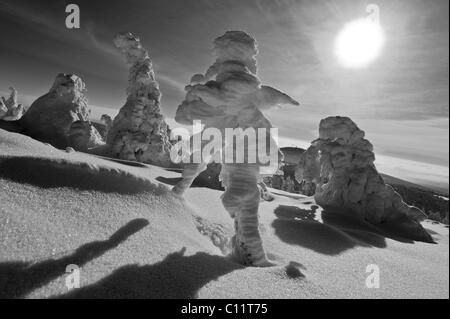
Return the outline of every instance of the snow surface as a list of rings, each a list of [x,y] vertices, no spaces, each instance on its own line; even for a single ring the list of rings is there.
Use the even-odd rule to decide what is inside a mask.
[[[435,197],[446,201],[449,201],[449,198],[447,197],[442,196],[438,195],[435,195]]]
[[[53,298],[77,297],[204,298],[449,298],[449,232],[446,226],[427,221],[423,223],[435,240],[435,244],[422,243],[399,237],[340,212],[325,212],[310,198],[274,190],[275,201],[261,203],[260,209],[262,237],[269,256],[278,266],[267,268],[246,268],[224,257],[227,237],[232,233],[232,221],[220,203],[220,191],[203,188],[192,188],[187,192],[185,201],[174,196],[169,190],[181,174],[149,165],[106,159],[71,151],[61,151],[21,135],[0,130],[0,297]],[[81,267],[81,288],[69,292],[65,285],[65,267],[71,263]],[[380,267],[380,289],[366,289],[366,268],[371,263]]]

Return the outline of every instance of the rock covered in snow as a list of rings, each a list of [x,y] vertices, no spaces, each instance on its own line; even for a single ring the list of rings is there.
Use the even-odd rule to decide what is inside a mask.
[[[331,207],[346,208],[375,223],[383,222],[399,214],[405,215],[414,221],[421,221],[427,217],[420,209],[405,204],[399,194],[390,186],[386,184],[374,165],[375,157],[372,144],[365,138],[365,133],[348,117],[329,117],[321,121],[319,131],[319,139],[315,140],[305,154],[297,172],[297,179],[316,185],[315,199],[318,204],[324,207]]]
[[[267,187],[267,186],[264,181],[260,181],[258,184],[259,192],[260,190],[261,201],[265,201],[270,202],[274,200],[275,198],[272,194]]]
[[[27,134],[34,138],[51,144],[56,147],[66,148],[70,143],[70,129],[73,122],[80,121],[87,122],[89,119],[89,111],[85,94],[86,88],[84,83],[81,78],[74,74],[61,74],[57,75],[53,85],[48,93],[42,96],[35,101],[24,115],[21,120]]]
[[[102,123],[103,123],[105,127],[105,130],[106,136],[107,134],[111,128],[112,124],[112,119],[109,115],[105,114],[103,114],[100,119]]]
[[[15,88],[11,87],[11,89],[10,87],[11,93],[8,99],[7,100],[4,96],[0,100],[0,119],[6,121],[14,121],[18,120],[22,117],[24,112],[24,108],[22,104],[18,104],[17,96],[18,94],[17,90]]]
[[[205,128],[214,128],[220,130],[224,138],[225,128],[257,129],[261,128],[266,129],[266,136],[257,136],[257,140],[263,138],[265,142],[265,151],[269,154],[280,153],[276,144],[272,142],[272,137],[269,130],[273,127],[267,118],[262,114],[261,110],[284,104],[298,105],[298,103],[287,95],[271,87],[262,86],[257,74],[257,65],[256,56],[258,52],[256,42],[250,35],[241,31],[229,31],[214,41],[216,60],[206,73],[194,75],[191,80],[191,84],[186,87],[187,93],[185,99],[178,108],[175,119],[178,123],[190,125],[195,120],[201,120]],[[258,186],[260,179],[260,169],[263,163],[251,164],[247,161],[244,163],[222,163],[220,176],[225,189],[222,199],[223,205],[235,222],[235,235],[231,241],[234,257],[244,264],[256,266],[266,266],[271,264],[267,259],[262,243],[258,228],[258,208],[261,196]],[[182,194],[192,183],[195,178],[207,167],[207,163],[193,163],[186,166],[183,172],[183,180],[174,187],[173,191],[177,194]],[[223,139],[222,150],[236,145],[228,145]],[[255,145],[251,145],[257,149],[258,141],[254,141]],[[278,162],[269,165],[278,166]],[[247,151],[249,146],[247,142]]]
[[[311,145],[300,157],[298,164],[295,170],[295,178],[301,185],[301,193],[307,196],[311,196],[315,194],[316,186],[319,182],[320,172],[320,166],[317,147]]]
[[[0,119],[1,119],[7,114],[8,110],[3,101],[4,100],[0,100]]]
[[[167,132],[168,128],[161,113],[160,104],[161,93],[159,89],[148,53],[142,46],[139,39],[130,33],[120,33],[114,39],[114,44],[123,54],[127,63],[130,67],[126,104],[120,109],[119,113],[115,118],[108,133],[107,143],[111,149],[112,155],[118,158],[166,166],[170,165],[170,144]]]
[[[85,152],[93,148],[101,146],[105,144],[104,140],[98,130],[93,126],[91,122],[87,121],[76,121],[71,124],[69,136],[69,145],[76,150]]]
[[[304,187],[303,183],[298,183],[296,177],[296,173],[299,161],[301,160],[305,151],[304,149],[296,147],[284,147],[280,149],[283,156],[277,171],[272,175],[272,174],[264,176],[264,181],[268,187],[285,191],[293,193],[300,193],[304,194]]]

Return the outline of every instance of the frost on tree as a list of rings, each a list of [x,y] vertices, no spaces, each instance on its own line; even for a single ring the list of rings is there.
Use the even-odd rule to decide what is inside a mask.
[[[375,157],[372,144],[366,139],[364,131],[360,130],[352,120],[346,117],[330,117],[320,121],[319,137],[304,154],[296,173],[299,182],[303,181],[310,185],[315,185],[315,199],[318,204],[324,207],[345,208],[374,223],[380,223],[388,221],[393,218],[397,218],[400,214],[417,223],[427,217],[419,208],[407,205],[391,186],[386,184],[374,165]],[[429,237],[424,231],[424,236]]]
[[[17,95],[17,90],[11,86],[10,90],[11,92],[9,97],[7,100],[4,96],[0,100],[0,119],[6,121],[14,121],[18,120],[23,116],[24,110],[22,104],[18,104]]]
[[[272,125],[263,115],[261,110],[284,104],[298,105],[298,103],[285,94],[271,87],[262,86],[257,74],[257,63],[255,58],[258,52],[255,40],[245,32],[237,31],[229,31],[214,41],[214,49],[217,59],[204,75],[200,74],[194,75],[191,80],[191,84],[186,87],[186,98],[178,108],[175,119],[180,124],[192,125],[194,120],[201,120],[205,129],[210,128],[220,129],[224,138],[226,128],[263,128],[267,129],[267,135],[258,138],[264,138],[267,152],[279,152],[276,143],[269,143],[271,138],[269,131]],[[242,264],[257,266],[265,266],[270,265],[263,248],[258,228],[258,208],[260,200],[260,193],[258,185],[262,163],[258,162],[251,164],[247,162],[243,163],[235,163],[223,162],[220,177],[225,189],[222,199],[222,203],[235,222],[235,236],[231,239],[233,254]],[[173,191],[178,194],[183,194],[198,174],[206,168],[207,162],[186,165],[183,174],[183,180],[174,187]],[[222,149],[229,147],[223,139]]]
[[[148,53],[142,46],[139,39],[130,33],[120,33],[114,39],[114,44],[123,54],[127,63],[130,67],[126,104],[120,109],[119,113],[115,118],[108,132],[107,143],[111,149],[112,156],[124,159],[166,166],[170,165],[170,144],[168,134],[168,128],[161,113],[160,106],[161,93],[159,89]]]
[[[102,145],[103,141],[98,139],[99,135],[95,128],[91,127],[89,120],[89,115],[88,102],[85,93],[86,89],[85,84],[80,77],[74,74],[61,74],[57,75],[53,85],[48,93],[35,100],[22,118],[21,123],[24,128],[26,134],[41,141],[49,143],[56,147],[64,148],[71,145],[72,137],[75,134],[71,131],[72,123],[82,121],[89,132],[85,134],[94,134],[89,137],[92,146]],[[74,149],[79,147],[73,145]],[[81,148],[85,148],[84,144]]]
[[[318,185],[320,174],[320,165],[318,157],[318,153],[316,147],[310,146],[300,157],[299,162],[295,170],[295,179],[300,183],[301,187],[301,193],[307,196],[313,196],[315,192],[317,183]]]
[[[89,121],[83,121],[79,120],[72,123],[70,127],[69,140],[69,145],[76,150],[85,152],[89,152],[89,151],[105,144],[105,143],[101,134]]]

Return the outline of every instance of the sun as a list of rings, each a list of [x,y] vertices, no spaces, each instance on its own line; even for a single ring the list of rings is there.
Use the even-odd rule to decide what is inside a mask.
[[[336,39],[335,48],[336,54],[343,66],[350,68],[362,68],[367,66],[379,56],[382,50],[384,43],[384,34],[380,25],[368,19],[359,19],[346,24]]]

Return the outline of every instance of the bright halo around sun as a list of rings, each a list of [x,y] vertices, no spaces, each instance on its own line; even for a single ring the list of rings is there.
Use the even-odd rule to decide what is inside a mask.
[[[350,68],[361,68],[365,67],[377,58],[380,54],[384,44],[384,34],[380,25],[368,19],[359,19],[347,24],[341,31],[336,40],[336,54],[343,66]]]

